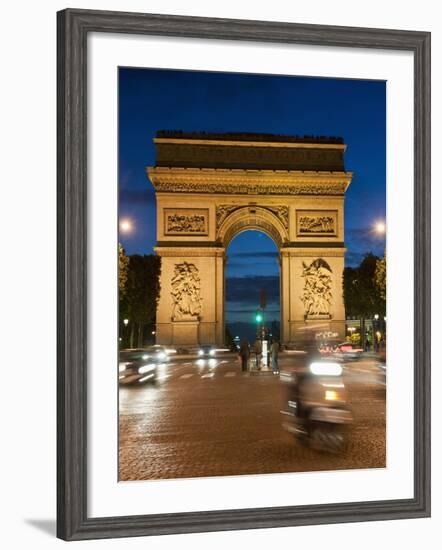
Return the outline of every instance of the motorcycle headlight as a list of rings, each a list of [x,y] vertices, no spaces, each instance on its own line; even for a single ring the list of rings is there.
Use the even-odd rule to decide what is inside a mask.
[[[340,376],[342,373],[342,367],[338,363],[326,362],[315,362],[310,365],[310,371],[314,374],[320,376]]]

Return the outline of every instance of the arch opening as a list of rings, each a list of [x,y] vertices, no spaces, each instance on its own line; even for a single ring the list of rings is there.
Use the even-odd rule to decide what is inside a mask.
[[[270,237],[279,249],[288,241],[288,211],[283,213],[280,209],[286,207],[266,207],[246,205],[235,207],[227,216],[223,218],[218,229],[217,238],[227,248],[232,240],[239,234],[245,231],[250,230],[260,231]]]
[[[264,330],[269,338],[280,339],[280,319],[281,315],[280,298],[280,261],[279,246],[269,234],[261,228],[252,228],[248,227],[239,230],[229,241],[226,247],[225,288],[225,319],[226,341],[231,344],[247,338],[251,344],[256,340],[258,332]],[[257,322],[256,315],[259,310],[262,316],[262,322]]]

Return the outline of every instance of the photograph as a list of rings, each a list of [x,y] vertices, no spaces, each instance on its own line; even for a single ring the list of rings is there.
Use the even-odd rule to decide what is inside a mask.
[[[118,260],[118,356],[114,364],[118,399],[118,481],[131,481],[386,468],[387,341],[388,337],[386,282],[388,264],[386,202],[386,81],[378,80],[129,67],[118,67],[118,242],[114,243]]]

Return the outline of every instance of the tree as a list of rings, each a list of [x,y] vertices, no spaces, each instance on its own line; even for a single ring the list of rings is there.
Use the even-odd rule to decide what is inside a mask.
[[[376,283],[380,297],[385,301],[386,299],[386,256],[385,251],[383,258],[377,260],[375,275]]]
[[[118,246],[119,256],[119,290],[120,296],[125,294],[126,290],[126,286],[128,274],[129,258],[125,253],[123,246],[119,242]]]
[[[374,315],[385,315],[385,298],[383,298],[379,287],[377,283],[376,272],[379,258],[369,252],[363,259],[359,267],[355,268],[348,267],[344,269],[343,280],[343,291],[346,314],[350,316],[357,317],[361,320],[361,336],[362,340],[361,344],[365,349],[365,320],[368,318],[373,319]]]
[[[125,294],[121,296],[120,305],[120,320],[122,317],[122,311],[129,320],[130,326],[130,347],[134,346],[135,331],[137,330],[137,346],[142,347],[144,330],[147,324],[152,328],[155,324],[157,302],[159,298],[160,284],[159,278],[161,267],[161,257],[154,255],[131,255],[128,268]]]

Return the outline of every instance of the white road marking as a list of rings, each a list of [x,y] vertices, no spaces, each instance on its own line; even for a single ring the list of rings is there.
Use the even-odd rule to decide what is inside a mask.
[[[195,375],[193,374],[195,373],[187,373],[182,375],[178,378],[181,379],[187,379]]]
[[[225,377],[232,377],[236,376],[237,373],[235,372],[227,372],[225,375]]]
[[[202,374],[201,378],[210,378],[214,377],[215,373],[207,373],[203,375]]]

